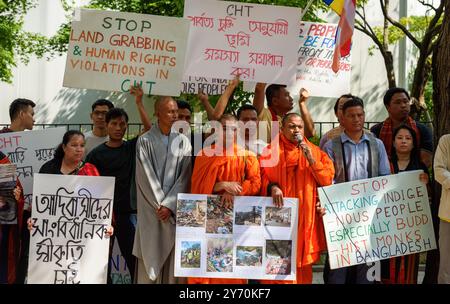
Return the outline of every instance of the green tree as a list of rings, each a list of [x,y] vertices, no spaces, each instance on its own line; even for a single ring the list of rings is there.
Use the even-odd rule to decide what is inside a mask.
[[[23,31],[24,17],[29,10],[37,5],[37,0],[0,0],[0,80],[11,84],[13,76],[12,73],[12,68],[16,66],[18,59],[27,64],[32,54],[38,57],[42,57],[47,51],[46,47],[47,39],[42,35],[35,33]]]
[[[418,53],[417,63],[414,72],[410,90],[411,94],[417,101],[412,109],[414,117],[420,117],[421,113],[426,110],[425,95],[427,84],[431,74],[431,55],[437,41],[437,38],[442,29],[442,19],[444,8],[444,1],[439,1],[439,5],[433,5],[433,1],[419,0],[416,1],[427,8],[425,16],[413,16],[402,18],[398,20],[389,15],[390,0],[380,0],[380,7],[383,13],[384,22],[382,27],[376,27],[371,25],[368,21],[365,8],[368,1],[363,1],[359,2],[355,21],[355,28],[370,37],[381,54],[385,62],[387,79],[390,88],[397,86],[394,70],[394,63],[392,54],[390,47],[399,42],[400,39],[406,38],[410,40],[416,48]]]

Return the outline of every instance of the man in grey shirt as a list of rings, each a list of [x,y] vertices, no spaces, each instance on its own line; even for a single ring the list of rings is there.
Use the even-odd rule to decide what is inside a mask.
[[[111,101],[104,99],[99,99],[92,104],[92,111],[90,115],[91,120],[93,123],[93,129],[90,131],[84,133],[85,137],[85,156],[96,147],[101,144],[108,141],[108,137],[107,133],[105,117],[107,112],[114,107]]]

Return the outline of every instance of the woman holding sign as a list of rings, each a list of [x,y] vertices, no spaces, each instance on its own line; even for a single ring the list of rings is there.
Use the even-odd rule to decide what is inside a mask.
[[[416,132],[410,127],[406,125],[402,125],[393,131],[393,141],[391,163],[391,172],[395,174],[406,171],[422,170],[426,173],[421,174],[420,177],[421,181],[427,184],[429,179],[428,174],[428,170],[426,166],[420,159],[420,154],[416,138]],[[411,254],[409,255],[403,256],[381,261],[382,277],[382,282],[389,284],[417,284],[419,261],[420,254]]]
[[[56,149],[53,159],[45,163],[40,169],[39,173],[52,174],[75,175],[100,176],[97,168],[93,165],[82,161],[85,151],[85,138],[82,132],[74,130],[69,130],[64,134],[62,143]]]
[[[95,166],[82,160],[85,152],[85,138],[82,132],[75,130],[69,130],[64,134],[62,143],[57,148],[55,151],[54,158],[43,165],[40,169],[39,173],[50,174],[73,175],[96,176],[101,176]],[[107,228],[106,234],[110,237],[113,233],[113,227],[111,226]],[[31,232],[33,223],[30,217],[28,221],[28,228]]]
[[[18,267],[17,269],[20,253],[19,249],[20,247],[20,231],[22,219],[22,215],[24,204],[23,192],[18,178],[16,181],[16,186],[14,190],[2,188],[0,183],[0,284],[12,284],[16,282],[17,273]],[[9,219],[3,218],[2,211],[6,211],[8,209],[8,202],[5,194],[10,191],[13,192],[13,198],[17,201],[16,216],[17,221],[13,224],[8,222]],[[9,159],[0,150],[0,166],[3,165],[10,164]]]

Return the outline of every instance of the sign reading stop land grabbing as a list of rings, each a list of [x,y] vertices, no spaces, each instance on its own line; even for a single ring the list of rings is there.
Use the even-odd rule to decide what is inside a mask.
[[[72,24],[63,85],[67,87],[95,89],[122,92],[129,92],[130,85],[141,84],[145,94],[153,94],[173,96],[179,96],[183,70],[189,24],[187,20],[179,18],[107,11],[81,9],[78,13]]]
[[[333,58],[337,28],[337,24],[306,22],[300,22],[299,35],[300,45],[298,49],[297,75],[295,85],[289,89],[292,92],[298,92],[301,87],[306,88],[309,92],[311,96],[332,97],[337,97],[350,92],[351,68],[351,54],[345,57],[340,60],[340,69],[338,73],[334,73],[331,68]]]
[[[240,74],[240,80],[245,80],[268,83],[289,84],[295,80],[296,63],[297,61],[296,52],[298,48],[298,19],[301,12],[298,8],[220,1],[186,0],[184,8],[184,16],[192,23],[189,35],[185,75],[226,79],[231,79]]]
[[[319,194],[322,205],[326,210],[326,214],[323,218],[326,234],[330,265],[331,269],[333,269],[428,251],[436,248],[436,241],[434,235],[431,215],[426,186],[419,181],[419,174],[424,171],[411,171],[398,174],[350,182],[319,188]]]

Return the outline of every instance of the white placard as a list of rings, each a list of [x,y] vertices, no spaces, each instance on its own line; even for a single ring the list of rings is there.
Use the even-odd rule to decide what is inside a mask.
[[[133,280],[131,277],[128,266],[127,266],[125,258],[123,256],[118,243],[118,239],[115,238],[112,251],[112,254],[110,258],[111,270],[111,284],[132,284]]]
[[[8,157],[11,162],[16,165],[16,176],[20,181],[24,190],[25,203],[31,204],[31,198],[33,190],[33,177],[34,173],[38,173],[42,165],[53,158],[55,149],[62,141],[66,128],[47,128],[49,129],[31,131],[4,133],[0,133],[0,150]]]
[[[146,14],[80,9],[79,19],[73,21],[69,44],[63,85],[66,87],[83,88],[122,92],[128,92],[130,85],[141,84],[145,94],[179,96],[179,89],[182,79],[187,39],[189,28],[189,22],[183,18],[156,16]]]
[[[337,24],[307,22],[301,21],[299,32],[300,44],[298,51],[297,74],[295,85],[291,85],[288,90],[291,92],[298,92],[302,87],[308,90],[310,96],[331,97],[340,97],[341,95],[350,93],[351,67],[351,54],[341,59],[341,63],[340,70],[337,74],[332,71],[331,66],[333,59],[335,41],[335,37],[337,29]]]
[[[190,94],[197,94],[202,92],[210,96],[213,95],[222,95],[228,85],[229,80],[225,79],[210,78],[202,77],[188,76],[183,78],[181,93]]]
[[[28,277],[28,283],[57,284],[77,284],[82,283],[99,284],[106,283],[110,238],[105,236],[105,229],[111,225],[115,177],[83,176],[40,174],[35,174],[32,212],[33,228],[31,233],[30,242]]]
[[[232,210],[218,207],[217,203],[220,197],[212,195],[178,194],[175,258],[175,276],[188,277],[221,278],[263,279],[276,280],[296,280],[296,261],[298,209],[298,199],[292,198],[284,198],[284,208],[275,208],[270,197],[235,197]]]
[[[419,174],[424,171],[419,170],[392,175],[337,184],[318,189],[321,203],[326,210],[326,214],[323,218],[326,234],[331,269],[339,268],[422,252],[435,249],[436,245],[426,186],[419,181]]]
[[[220,1],[186,0],[184,7],[184,17],[190,21],[191,27],[189,35],[185,75],[226,79],[231,79],[239,74],[241,80],[249,80],[259,82],[285,84],[289,84],[294,81],[297,61],[298,37],[298,21],[300,14],[299,8]]]

